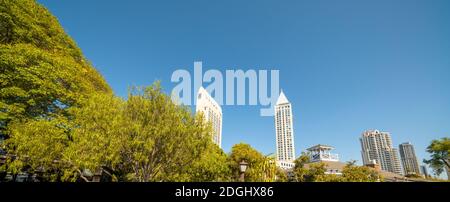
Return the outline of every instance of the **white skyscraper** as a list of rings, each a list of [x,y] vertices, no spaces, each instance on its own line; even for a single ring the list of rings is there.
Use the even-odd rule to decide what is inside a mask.
[[[385,132],[381,132],[377,130],[368,130],[370,131],[365,131],[360,139],[362,150],[362,157],[364,165],[372,164],[373,160],[380,165],[382,170],[402,175],[403,174],[400,162],[398,155],[398,151],[393,147],[391,137],[389,133]]]
[[[279,97],[275,106],[275,119],[276,141],[276,152],[278,165],[282,167],[287,168],[292,167],[295,158],[294,135],[293,120],[292,109],[291,104],[286,97],[282,91]]]
[[[196,106],[196,113],[201,112],[203,113],[205,120],[209,121],[212,125],[213,131],[212,139],[214,143],[221,147],[222,129],[222,110],[220,106],[209,94],[203,87],[199,87],[201,88],[198,90]]]

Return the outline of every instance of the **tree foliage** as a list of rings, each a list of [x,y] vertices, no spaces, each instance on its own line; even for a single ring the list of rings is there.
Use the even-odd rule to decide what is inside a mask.
[[[344,168],[342,172],[342,181],[349,182],[375,182],[382,181],[382,176],[375,170],[365,166],[356,166],[354,161],[350,161]]]
[[[50,14],[44,7],[32,0],[0,0],[0,129],[0,133],[5,135],[8,124],[11,120],[42,118],[43,117],[51,118],[67,115],[67,109],[71,106],[79,105],[82,99],[96,93],[111,93],[110,89],[102,77],[83,56],[80,50],[74,42],[64,31],[55,17]]]
[[[445,169],[450,170],[450,155],[449,157],[450,149],[450,138],[446,137],[443,138],[439,140],[433,140],[429,146],[427,148],[427,152],[430,153],[430,159],[426,160],[424,160],[424,163],[431,165],[430,166],[434,171],[436,175],[440,175],[444,170]]]
[[[309,157],[306,153],[302,153],[300,157],[297,158],[294,162],[295,164],[293,172],[294,172],[294,181],[299,182],[312,182],[319,181],[323,180],[326,174],[325,175],[326,168],[326,164],[321,162],[315,163],[311,163]],[[306,164],[308,164],[308,167],[306,167]]]
[[[175,104],[171,101],[170,97],[162,93],[159,84],[142,89],[136,89],[130,93],[124,112],[128,126],[126,130],[123,153],[122,154],[124,163],[129,166],[130,172],[129,178],[134,181],[162,181],[166,179],[172,180],[176,180],[179,175],[184,172],[185,168],[191,166],[194,160],[198,159],[206,149],[211,140],[211,128],[204,122],[202,117],[196,116],[192,116],[191,112],[186,108]]]
[[[8,152],[15,155],[8,158],[8,162],[3,169],[10,170],[14,176],[24,171],[34,173],[35,172],[44,173],[41,175],[51,181],[57,181],[63,176],[62,169],[64,166],[60,160],[63,158],[65,149],[69,141],[69,137],[67,135],[67,128],[64,127],[65,120],[61,119],[49,119],[30,120],[26,122],[13,122],[9,128],[11,136],[10,139],[6,140]]]
[[[220,148],[213,144],[211,138],[212,130],[210,124],[206,123],[202,116],[193,116],[187,108],[175,104],[163,92],[158,82],[150,87],[142,88],[135,88],[131,91],[127,100],[123,100],[112,95],[104,94],[93,95],[82,103],[82,107],[71,107],[68,112],[71,119],[43,119],[14,123],[11,128],[11,137],[6,141],[10,154],[16,156],[8,165],[8,170],[19,172],[26,170],[27,172],[50,171],[58,174],[56,178],[44,178],[50,181],[75,181],[81,179],[89,181],[87,173],[96,173],[106,168],[112,171],[113,179],[119,181],[136,181],[140,182],[155,181],[228,181],[230,175],[226,156]]]
[[[288,182],[289,180],[288,176],[287,171],[284,170],[278,167],[276,169],[276,177],[275,181],[278,182]]]
[[[308,181],[306,180],[311,178],[307,176],[310,174],[308,172],[310,171],[304,166],[310,162],[310,157],[306,153],[302,153],[294,162],[295,165],[293,171],[294,177],[294,181],[299,182],[303,182]]]
[[[204,182],[224,182],[231,181],[231,171],[228,165],[228,157],[217,145],[210,143],[199,159],[194,162],[192,166],[187,167],[187,171],[185,173],[185,181]]]
[[[276,169],[275,161],[273,158],[265,156],[253,148],[249,145],[244,143],[240,143],[233,146],[231,152],[229,156],[229,164],[233,177],[233,181],[238,181],[240,174],[239,164],[243,161],[248,162],[248,167],[245,173],[245,181],[254,182],[268,182],[275,181]]]
[[[124,143],[126,128],[125,118],[123,114],[125,103],[123,100],[112,95],[102,94],[96,94],[84,102],[82,107],[70,108],[70,114],[74,118],[70,125],[71,129],[69,136],[71,140],[64,152],[64,157],[63,161],[68,164],[69,169],[66,169],[64,180],[69,181],[74,181],[83,176],[83,171],[88,170],[94,172],[98,172],[103,167],[107,167],[114,171],[119,171],[121,168],[121,150]],[[116,179],[121,176],[115,176]]]
[[[327,162],[322,162],[310,163],[309,155],[302,153],[302,155],[295,160],[294,175],[294,181],[301,182],[377,182],[382,180],[381,175],[375,170],[368,167],[362,166],[356,166],[354,161],[348,162],[346,166],[343,169],[341,175],[333,174],[325,174],[327,167]]]

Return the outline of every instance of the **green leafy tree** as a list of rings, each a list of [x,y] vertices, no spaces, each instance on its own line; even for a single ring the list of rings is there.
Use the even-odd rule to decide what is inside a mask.
[[[229,165],[231,169],[233,176],[233,181],[239,181],[240,173],[239,164],[243,161],[247,162],[248,163],[248,167],[246,172],[246,176],[245,180],[248,181],[255,181],[257,180],[256,176],[252,175],[255,173],[250,170],[255,169],[254,165],[256,165],[262,159],[262,155],[256,150],[251,147],[250,145],[244,143],[240,143],[233,146],[231,152],[229,156]]]
[[[424,163],[428,164],[434,171],[436,175],[440,175],[444,170],[445,169],[449,170],[450,168],[450,159],[449,155],[450,151],[450,138],[446,137],[445,137],[440,140],[433,140],[429,146],[427,148],[427,152],[431,154],[430,159],[426,160],[424,160]]]
[[[350,182],[375,182],[382,181],[382,176],[375,170],[365,166],[357,166],[355,165],[355,161],[351,161],[347,163],[342,172],[343,181]]]
[[[275,157],[269,156],[264,156],[262,163],[263,165],[263,171],[264,175],[263,177],[265,182],[273,182],[277,180],[277,174],[278,169],[276,165],[276,161]]]
[[[294,162],[295,165],[293,170],[294,176],[294,181],[298,182],[302,182],[306,181],[306,177],[308,174],[308,169],[306,168],[305,167],[306,164],[310,162],[310,157],[306,153],[302,153]]]
[[[323,177],[327,175],[326,173],[325,175],[326,169],[326,163],[320,162],[316,163],[312,163],[308,164],[308,168],[306,174],[305,176],[304,174],[304,181],[309,182],[315,182],[320,181]]]
[[[306,153],[302,153],[300,157],[295,160],[295,166],[293,171],[295,177],[295,181],[300,182],[377,182],[382,180],[382,176],[375,170],[364,166],[356,166],[354,161],[349,162],[342,171],[342,175],[330,174],[325,174],[327,167],[326,162],[310,163],[309,157]]]
[[[295,176],[294,181],[301,182],[312,182],[319,181],[323,180],[325,175],[326,169],[326,164],[321,162],[314,163],[310,163],[309,157],[306,153],[302,153],[302,155],[294,161],[295,165],[293,171]]]
[[[239,181],[240,172],[239,165],[242,161],[248,162],[248,167],[245,176],[245,181],[252,182],[266,182],[275,181],[276,167],[274,159],[263,155],[255,149],[249,145],[244,143],[240,143],[233,146],[231,152],[229,156],[229,164],[233,177],[233,181]]]
[[[25,171],[30,173],[37,172],[43,174],[40,176],[49,181],[58,181],[64,174],[60,171],[64,168],[64,164],[60,161],[63,157],[64,151],[70,140],[67,135],[66,120],[62,119],[44,119],[32,120],[25,122],[14,122],[9,126],[11,137],[6,141],[7,149],[11,152],[7,161],[3,169],[9,171],[14,175],[18,174]]]
[[[80,50],[74,42],[64,31],[55,17],[42,6],[32,0],[0,0],[0,131],[0,135],[7,135],[7,129],[9,122],[13,120],[26,119],[53,118],[67,115],[67,109],[72,106],[80,105],[81,100],[95,93],[111,93],[110,89],[102,77],[83,56]]]
[[[127,102],[112,95],[104,94],[93,95],[82,103],[82,107],[71,107],[68,111],[71,120],[63,118],[52,118],[32,119],[11,124],[10,131],[11,137],[6,141],[11,155],[16,157],[7,163],[9,171],[15,173],[24,172],[43,172],[57,175],[44,178],[49,181],[76,181],[80,179],[90,182],[89,175],[105,168],[112,170],[113,180],[122,181],[204,181],[226,181],[229,174],[226,156],[221,149],[212,143],[211,136],[211,128],[201,116],[193,116],[187,108],[174,104],[169,97],[162,92],[160,85],[157,83],[152,86],[144,88],[136,88],[131,92]]]
[[[133,88],[126,102],[112,96],[93,96],[83,108],[72,110],[75,118],[75,127],[73,131],[73,142],[66,151],[66,160],[71,163],[73,170],[68,169],[66,176],[74,180],[83,176],[83,171],[88,170],[94,172],[106,167],[113,171],[114,179],[121,181],[136,181],[140,182],[153,181],[219,181],[226,180],[227,173],[226,158],[221,150],[211,143],[211,126],[205,123],[201,116],[194,116],[184,107],[176,105],[162,92],[159,82],[153,85],[145,88]]]
[[[123,161],[129,172],[128,179],[132,181],[175,181],[184,180],[184,178],[178,179],[188,166],[192,166],[194,160],[200,158],[202,154],[207,148],[209,141],[211,141],[211,130],[201,116],[192,116],[190,110],[185,107],[176,105],[171,101],[170,97],[162,93],[159,83],[154,84],[156,85],[144,88],[134,88],[129,95],[124,112],[126,123],[124,146],[122,153]]]
[[[43,180],[48,181],[74,181],[80,178],[89,181],[83,174],[86,171],[97,171],[103,166],[114,168],[120,163],[120,154],[122,131],[124,124],[122,113],[123,109],[123,101],[110,95],[102,94],[92,96],[85,104],[83,108],[71,108],[70,112],[72,119],[69,121],[63,117],[48,119],[31,119],[26,121],[14,122],[9,126],[11,137],[5,141],[11,157],[6,169],[15,174],[25,171],[29,173],[43,173]]]
[[[333,174],[328,174],[326,175],[321,175],[316,178],[316,182],[346,182],[345,177],[344,179],[341,175]]]
[[[276,180],[274,181],[279,182],[288,182],[289,180],[288,176],[287,171],[286,171],[282,169],[277,167],[276,170]]]
[[[71,118],[68,111],[70,107],[79,106],[83,100],[93,94],[112,92],[102,77],[90,63],[85,60],[80,50],[74,42],[64,31],[56,19],[42,6],[32,0],[0,0],[0,138],[11,136],[11,141],[2,142],[0,146],[8,152],[8,163],[0,169],[7,170],[17,173],[24,171],[38,171],[43,174],[44,178],[55,180],[61,177],[61,168],[64,164],[60,161],[62,157],[62,152],[70,140],[70,130],[67,125]]]
[[[259,161],[253,164],[253,169],[251,169],[249,173],[257,179],[256,181],[269,182],[274,182],[276,179],[277,169],[276,165],[275,160],[273,157],[261,155],[262,156]]]
[[[228,156],[224,153],[222,149],[221,149],[211,141],[208,145],[208,147],[203,153],[200,158],[195,160],[192,166],[187,167],[186,177],[185,181],[204,182],[226,182],[231,180],[231,171],[227,163]]]
[[[295,161],[294,159],[294,165],[295,163],[294,169],[299,168],[304,168],[306,164],[310,163],[310,157],[307,153],[303,152],[302,153]]]
[[[101,171],[104,166],[113,171],[114,179],[117,180],[121,177],[120,173],[122,166],[121,152],[123,148],[126,124],[124,115],[125,101],[112,95],[100,94],[93,96],[84,103],[82,107],[72,108],[70,111],[74,119],[72,123],[71,140],[64,151],[64,156],[63,161],[68,164],[68,169],[65,170],[64,180],[74,181],[82,177],[85,181],[89,181],[84,175],[85,171],[96,173]]]

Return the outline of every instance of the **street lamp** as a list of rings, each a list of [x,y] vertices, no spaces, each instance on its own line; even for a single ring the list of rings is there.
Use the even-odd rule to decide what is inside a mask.
[[[244,160],[242,160],[239,165],[240,171],[240,180],[241,182],[245,182],[245,173],[248,167],[248,163]]]

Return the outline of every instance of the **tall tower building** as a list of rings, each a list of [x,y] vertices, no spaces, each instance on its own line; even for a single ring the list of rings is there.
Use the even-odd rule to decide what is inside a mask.
[[[420,170],[416,155],[414,148],[412,144],[408,142],[409,143],[403,143],[399,145],[399,149],[400,155],[401,158],[404,171],[405,174],[413,174],[420,175]]]
[[[294,134],[293,121],[292,109],[291,104],[286,97],[282,91],[279,97],[275,106],[275,120],[276,142],[276,149],[277,161],[282,165],[291,164],[295,159]]]
[[[201,88],[198,90],[196,106],[196,113],[202,112],[204,116],[205,120],[209,121],[212,125],[213,131],[212,138],[213,142],[221,148],[222,130],[222,110],[220,106],[209,94],[203,87],[199,87]]]
[[[370,131],[365,131],[360,139],[362,150],[362,157],[364,165],[368,165],[373,164],[373,159],[378,164],[380,164],[382,170],[398,174],[403,175],[402,168],[401,170],[400,160],[398,156],[398,151],[392,146],[392,142],[390,134],[386,132],[381,132],[377,130],[368,130]]]
[[[430,176],[428,172],[427,167],[425,165],[421,165],[420,167],[420,171],[422,175],[426,178],[428,178]]]

